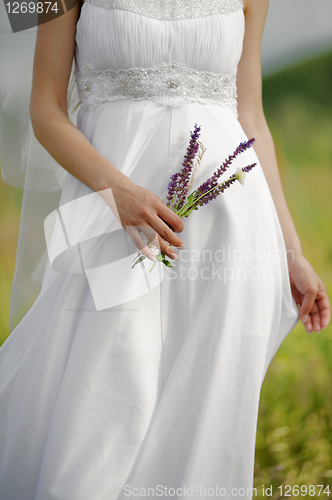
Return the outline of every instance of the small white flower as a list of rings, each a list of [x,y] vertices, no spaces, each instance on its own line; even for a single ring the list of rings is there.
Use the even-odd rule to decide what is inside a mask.
[[[243,170],[238,167],[235,174],[237,179],[243,187],[246,174]]]

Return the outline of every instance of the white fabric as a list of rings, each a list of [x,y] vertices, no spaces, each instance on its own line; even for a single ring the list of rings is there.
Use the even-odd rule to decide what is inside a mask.
[[[267,369],[280,344],[298,320],[298,311],[291,294],[283,237],[273,202],[260,164],[247,176],[244,188],[238,182],[210,204],[191,214],[181,235],[186,246],[172,269],[165,268],[160,284],[141,296],[97,312],[85,270],[96,270],[129,256],[134,248],[123,228],[84,240],[76,239],[84,272],[73,269],[71,250],[65,251],[58,271],[48,266],[41,293],[32,308],[0,349],[0,500],[121,500],[139,497],[133,488],[155,488],[155,495],[150,489],[149,498],[170,498],[165,488],[180,488],[172,498],[208,498],[207,488],[226,488],[226,495],[239,499],[251,499],[256,425],[260,389]],[[192,103],[176,109],[150,101],[119,100],[100,104],[94,111],[79,110],[78,127],[97,149],[134,182],[148,188],[164,199],[170,174],[179,171],[194,123],[202,126],[201,139],[207,150],[192,187],[199,186],[246,137],[233,111],[226,106]],[[171,21],[160,21],[127,11],[107,10],[84,3],[77,29],[77,70],[87,64],[99,69],[145,67],[175,60],[200,71],[234,74],[241,54],[244,25],[243,10],[226,15]],[[93,193],[68,174],[62,195],[61,206]],[[258,160],[253,150],[249,150],[236,160],[229,172]],[[111,271],[103,284],[102,297],[113,296],[116,290]],[[90,228],[100,211],[92,207],[87,222]],[[85,234],[84,220],[76,234]],[[237,493],[231,488],[246,488]]]

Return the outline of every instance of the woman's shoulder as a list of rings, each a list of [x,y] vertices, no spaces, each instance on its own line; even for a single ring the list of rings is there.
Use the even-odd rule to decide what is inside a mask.
[[[244,11],[250,10],[261,9],[262,9],[263,6],[267,7],[269,3],[269,0],[242,0]]]

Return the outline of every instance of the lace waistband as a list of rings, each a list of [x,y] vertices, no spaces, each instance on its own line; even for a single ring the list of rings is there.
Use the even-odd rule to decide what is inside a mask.
[[[78,91],[82,108],[92,110],[102,102],[123,99],[141,100],[146,99],[154,101],[164,105],[179,107],[191,102],[212,103],[232,108],[237,114],[236,77],[232,75],[196,71],[180,63],[167,63],[147,69],[109,70],[98,70],[88,66],[82,68],[76,75]]]

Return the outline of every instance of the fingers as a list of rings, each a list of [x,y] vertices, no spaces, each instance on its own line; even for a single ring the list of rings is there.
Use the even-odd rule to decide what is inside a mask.
[[[173,260],[178,260],[178,256],[173,247],[168,244],[167,241],[163,240],[158,234],[160,248],[163,253],[168,256]]]
[[[169,243],[168,247],[166,242],[165,247],[169,248],[169,245],[173,245],[175,247],[180,248],[185,246],[182,241],[167,224],[167,223],[158,216],[155,216],[150,223],[164,241]],[[181,224],[183,225],[181,218],[180,220]]]
[[[312,333],[313,327],[313,325],[311,319],[311,315],[310,313],[307,317],[307,320],[303,323],[306,330],[308,334]]]
[[[304,295],[300,311],[302,321],[308,333],[311,333],[313,329],[316,333],[320,332],[322,328],[326,328],[330,322],[331,316],[331,308],[328,296],[325,288],[322,282],[320,281],[318,290],[315,294],[315,290],[311,289]]]
[[[330,322],[331,318],[331,308],[329,299],[325,288],[322,282],[321,281],[319,291],[317,295],[316,300],[320,315],[320,323],[322,328],[326,328]]]
[[[148,226],[143,226],[139,228],[147,237],[151,244],[157,248],[163,253],[173,260],[177,260],[178,256],[174,250],[152,227]]]
[[[145,256],[151,260],[156,261],[156,259],[152,249],[150,248],[140,235],[140,231],[146,236],[148,241],[155,247],[157,248],[163,253],[173,260],[177,260],[178,256],[172,247],[170,247],[168,243],[162,239],[159,235],[152,227],[147,225],[148,226],[126,226],[126,230],[131,237],[134,243]]]
[[[311,330],[313,329],[316,333],[320,333],[322,326],[321,328],[321,323],[320,312],[316,301],[313,305],[310,316],[309,315],[308,325]]]
[[[305,324],[311,311],[315,301],[318,290],[318,288],[311,284],[308,288],[303,294],[303,298],[300,309],[300,315],[302,323]]]
[[[146,257],[154,262],[158,261],[157,260],[153,252],[147,245],[143,240],[140,234],[137,226],[126,226],[126,230],[132,239],[134,243],[137,247]]]
[[[325,288],[323,282],[306,259],[302,257],[296,259],[289,268],[290,270],[290,279],[292,294],[296,302],[299,306],[299,312],[301,320],[304,325],[307,332],[310,333],[314,330],[318,333],[329,324],[331,317],[331,309],[329,299]]]
[[[161,204],[158,210],[158,216],[166,223],[166,227],[167,227],[167,223],[172,228],[173,232],[180,232],[183,230],[184,226],[182,219],[180,217],[164,204]],[[181,247],[180,246],[182,245],[176,245],[175,243],[171,242],[169,242],[175,246]],[[181,241],[180,239],[176,237],[177,241]]]
[[[144,225],[146,226],[138,226],[139,231],[141,231],[146,237],[148,242],[153,246],[160,250],[160,247],[158,235],[156,231],[150,226],[148,225]]]

